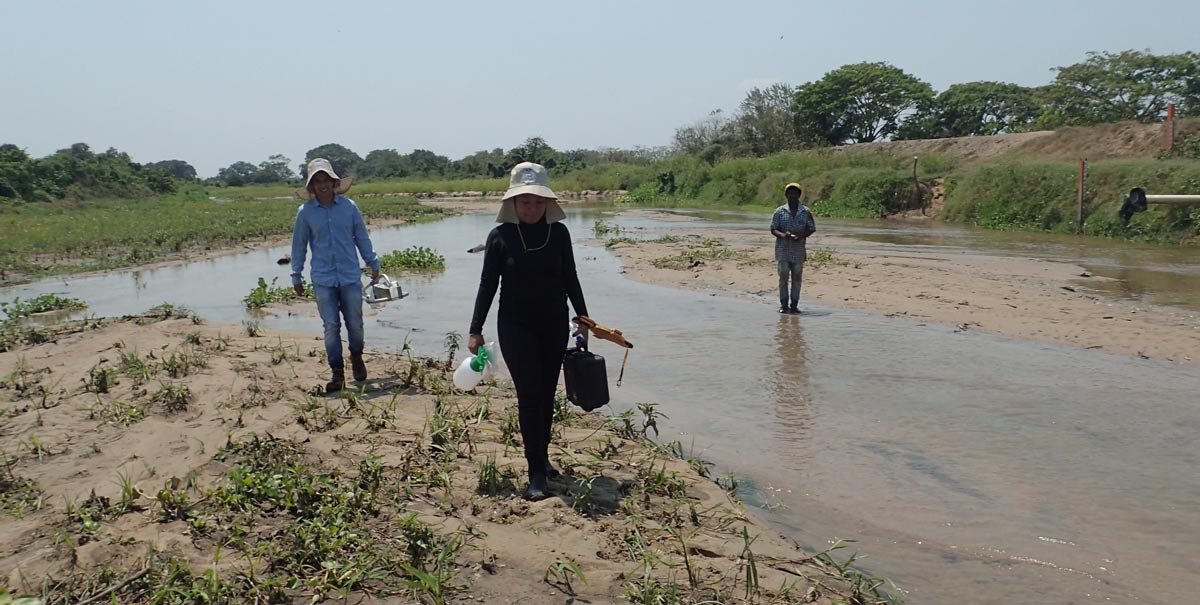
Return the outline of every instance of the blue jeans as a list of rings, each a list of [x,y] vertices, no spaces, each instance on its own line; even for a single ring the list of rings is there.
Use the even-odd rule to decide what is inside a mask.
[[[801,287],[803,268],[803,262],[781,260],[777,262],[778,266],[779,284],[779,297],[781,307],[794,307],[798,306]],[[789,306],[789,297],[788,285],[789,275],[791,280],[790,295],[791,302]]]
[[[345,367],[341,339],[341,318],[345,319],[351,355],[360,355],[364,349],[364,332],[361,285],[357,284],[348,284],[334,287],[313,285],[318,310],[324,326],[324,342],[329,365],[336,368]]]

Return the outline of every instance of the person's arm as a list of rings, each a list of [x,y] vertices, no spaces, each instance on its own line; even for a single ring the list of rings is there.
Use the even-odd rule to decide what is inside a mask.
[[[578,277],[576,265],[573,256],[573,250],[568,228],[560,223],[555,223],[552,227],[561,226],[563,246],[563,272],[565,283],[565,289],[569,300],[577,316],[589,316],[581,285]]]
[[[372,284],[378,279],[380,270],[380,259],[373,249],[372,243],[362,215],[356,205],[352,205],[353,211],[353,225],[354,241],[359,253],[363,260],[372,270]]]
[[[469,331],[468,349],[472,354],[483,344],[482,329],[498,287],[505,254],[504,244],[499,232],[499,228],[495,228],[489,235],[486,243],[480,281]]]
[[[810,236],[815,233],[816,229],[814,216],[811,211],[806,208],[806,221],[805,232],[804,237],[806,238]]]
[[[294,226],[291,251],[291,275],[293,287],[297,294],[303,295],[304,291],[302,273],[306,260],[310,234],[307,226],[302,217],[303,203],[298,210]]]

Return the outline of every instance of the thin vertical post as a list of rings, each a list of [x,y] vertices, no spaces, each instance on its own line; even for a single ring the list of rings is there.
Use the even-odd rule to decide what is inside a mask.
[[[1168,152],[1172,149],[1174,140],[1175,130],[1175,123],[1176,105],[1173,103],[1169,103],[1167,110],[1167,114],[1165,126],[1165,148]]]
[[[1076,234],[1081,234],[1083,229],[1084,211],[1083,205],[1086,173],[1086,158],[1080,158],[1077,185],[1077,215]]]
[[[925,207],[921,200],[919,182],[917,174],[918,164],[918,156],[914,155],[913,158],[913,168],[914,190],[914,203],[920,206],[923,216],[925,213]]]

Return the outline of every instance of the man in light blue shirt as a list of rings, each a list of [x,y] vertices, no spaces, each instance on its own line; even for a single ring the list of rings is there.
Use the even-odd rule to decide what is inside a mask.
[[[343,388],[345,380],[340,318],[344,318],[346,324],[353,376],[356,381],[366,381],[367,371],[363,360],[364,338],[362,286],[359,254],[372,271],[372,284],[379,278],[380,261],[373,249],[362,215],[354,202],[341,194],[349,189],[350,179],[339,179],[328,159],[316,158],[309,162],[305,189],[310,198],[299,207],[293,233],[291,257],[292,283],[297,294],[304,295],[302,273],[308,251],[312,251],[312,265],[310,274],[318,309],[324,328],[324,342],[332,376],[326,387],[326,393],[338,392]]]

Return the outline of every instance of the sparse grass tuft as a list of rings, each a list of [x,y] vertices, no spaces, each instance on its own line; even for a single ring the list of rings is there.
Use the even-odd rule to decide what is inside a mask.
[[[290,284],[285,286],[276,286],[279,277],[273,278],[269,285],[263,277],[259,277],[256,287],[243,298],[243,304],[248,309],[255,309],[264,307],[269,304],[283,302],[289,302],[297,300],[314,300],[315,294],[311,283],[304,282],[305,288],[303,295],[298,295]]]
[[[163,382],[158,390],[150,396],[151,402],[162,406],[167,413],[175,413],[187,410],[191,400],[191,392],[188,386],[184,384],[172,384]]]

